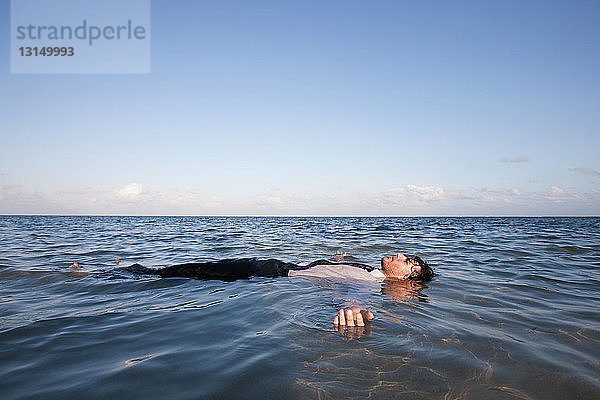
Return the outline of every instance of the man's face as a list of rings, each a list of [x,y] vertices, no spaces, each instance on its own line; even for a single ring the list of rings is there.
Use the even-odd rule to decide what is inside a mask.
[[[381,261],[381,267],[385,274],[388,278],[407,279],[413,271],[419,274],[421,267],[415,263],[412,259],[408,258],[402,254],[399,253],[395,255],[390,257],[383,257]]]

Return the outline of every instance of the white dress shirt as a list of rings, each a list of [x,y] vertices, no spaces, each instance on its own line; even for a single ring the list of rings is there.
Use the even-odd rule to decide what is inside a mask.
[[[302,270],[291,270],[288,272],[288,276],[299,276],[319,278],[356,281],[381,282],[385,279],[385,275],[378,269],[375,269],[370,272],[362,268],[341,263],[342,264],[320,265],[316,265],[310,268]]]

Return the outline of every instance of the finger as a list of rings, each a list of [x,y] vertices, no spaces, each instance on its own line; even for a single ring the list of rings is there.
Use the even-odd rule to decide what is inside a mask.
[[[354,338],[354,334],[355,328],[349,326],[347,330],[347,335],[346,335],[349,340],[352,340]]]
[[[339,321],[340,325],[344,325],[345,327],[346,323],[345,319],[344,310],[342,309],[340,309],[338,313]]]
[[[355,316],[355,321],[358,313],[362,314],[363,321],[365,321],[370,320],[374,318],[373,314],[371,312],[364,309],[362,309],[358,307],[353,307],[352,309],[353,313]]]
[[[351,309],[347,309],[349,310],[346,310],[346,322],[348,327],[351,327],[355,326],[353,313]]]
[[[359,312],[356,316],[356,324],[357,326],[362,327],[365,325],[363,319],[362,314]]]
[[[361,339],[360,338],[366,329],[362,326],[358,326],[356,329],[356,330],[357,339]]]
[[[373,316],[372,312],[366,310],[362,310],[361,313],[363,317],[363,319],[370,320],[374,318],[374,314]]]
[[[334,318],[334,325],[338,325],[339,323],[339,317],[337,314]]]

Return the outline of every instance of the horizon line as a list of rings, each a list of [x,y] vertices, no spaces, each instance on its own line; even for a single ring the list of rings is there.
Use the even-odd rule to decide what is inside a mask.
[[[224,217],[241,218],[239,217],[256,218],[272,217],[279,218],[375,218],[496,218],[500,217],[519,218],[598,218],[600,215],[522,215],[516,214],[460,215],[364,215],[330,215],[292,214],[288,215],[284,214],[221,214],[207,215],[197,214],[101,214],[22,214],[0,214],[0,217],[11,216],[36,216],[59,217]]]

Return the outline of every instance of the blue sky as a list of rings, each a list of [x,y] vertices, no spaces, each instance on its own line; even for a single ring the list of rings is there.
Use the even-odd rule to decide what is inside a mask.
[[[458,2],[358,1],[310,2],[152,1],[151,74],[67,74],[10,74],[10,1],[0,0],[0,47],[3,61],[0,76],[0,214],[299,215],[600,215],[600,28],[600,3],[596,1],[466,1]]]

